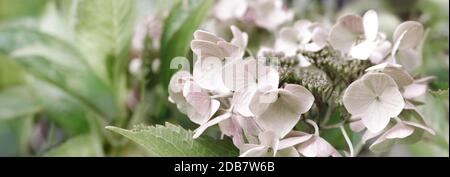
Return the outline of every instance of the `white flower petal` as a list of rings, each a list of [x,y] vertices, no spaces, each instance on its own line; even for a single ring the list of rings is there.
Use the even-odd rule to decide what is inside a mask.
[[[414,83],[404,87],[404,90],[403,95],[405,99],[411,99],[416,98],[425,94],[428,88],[427,84],[422,84]]]
[[[373,41],[367,40],[364,41],[354,46],[350,49],[350,56],[357,59],[364,60],[368,59],[372,54],[376,47],[377,43]]]
[[[226,113],[216,117],[209,121],[201,125],[195,131],[194,129],[194,133],[193,138],[197,138],[208,128],[219,123],[220,122],[225,120],[231,117],[231,113],[227,113],[229,112]]]
[[[258,136],[261,132],[262,131],[260,127],[259,128],[255,121],[253,117],[247,117],[235,116],[235,118],[240,126],[243,130],[247,137],[249,135],[254,136]]]
[[[416,48],[419,44],[423,37],[424,33],[423,25],[421,23],[414,21],[407,21],[397,26],[393,34],[393,39],[394,43],[400,43],[398,48],[401,49]]]
[[[418,123],[409,121],[403,121],[403,123],[409,126],[411,126],[417,128],[421,130],[423,130],[433,135],[437,134],[436,133],[434,130],[428,127]]]
[[[314,136],[311,134],[304,134],[306,135],[298,136],[289,137],[282,139],[279,143],[279,147],[277,148],[281,150],[283,149],[297,145],[302,143],[308,140]]]
[[[197,124],[201,125],[206,123],[214,114],[218,110],[220,106],[220,102],[216,100],[212,100],[208,97],[210,96],[203,92],[191,91],[182,91],[187,93],[186,94],[186,99],[187,103],[191,106],[187,108],[187,114],[191,121]],[[189,87],[190,86],[186,85],[185,90]]]
[[[250,111],[250,103],[253,96],[256,92],[256,88],[252,89],[246,89],[243,91],[236,91],[233,95],[233,104],[235,108],[236,111],[240,114],[245,117],[251,117],[255,115]]]
[[[239,58],[242,56],[240,56],[242,52],[239,47],[233,44],[223,41],[219,41],[217,44],[217,45],[224,53],[226,58],[230,59],[231,58]]]
[[[363,133],[362,142],[364,144],[366,144],[367,141],[378,136],[382,133],[383,133],[383,131],[375,132],[371,132],[370,130],[366,130],[364,134]]]
[[[224,120],[218,123],[222,136],[225,135],[231,137],[232,137],[233,144],[237,147],[245,143],[244,142],[243,133],[238,121],[233,117],[232,118]]]
[[[407,126],[404,124],[400,122],[393,127],[387,131],[384,135],[385,138],[388,139],[404,138],[411,135],[413,133],[414,129],[414,128]]]
[[[297,147],[297,149],[303,156],[310,157],[326,157],[338,155],[338,154],[335,148],[330,145],[327,141],[322,138],[318,136],[314,136],[306,142],[301,144]]]
[[[255,74],[250,71],[252,67],[256,67],[249,64],[253,59],[248,60],[236,59],[231,61],[227,62],[223,68],[222,78],[226,87],[231,90],[234,91],[243,91],[247,89],[254,88],[256,87],[256,79]]]
[[[376,102],[370,105],[366,111],[368,113],[361,115],[362,119],[362,122],[366,128],[372,132],[378,132],[382,130],[389,124],[391,117],[384,112],[381,112],[384,106],[383,105]]]
[[[363,17],[363,22],[365,38],[368,40],[373,41],[377,38],[378,32],[378,16],[375,10],[370,10],[366,12]]]
[[[310,21],[306,20],[298,20],[294,25],[294,27],[296,31],[296,36],[297,37],[293,38],[298,40],[300,44],[303,44],[307,43],[312,40],[313,35],[310,30],[309,27],[311,27],[312,23]]]
[[[281,137],[285,136],[295,125],[299,121],[301,113],[298,109],[298,107],[292,106],[293,102],[297,102],[293,94],[287,91],[279,91],[279,98],[275,102],[271,103],[265,103],[264,99],[268,96],[258,90],[252,100],[250,105],[250,109],[256,116],[256,121],[262,128],[266,130],[275,132]]]
[[[402,49],[404,50],[400,50],[396,53],[395,58],[398,64],[402,65],[407,71],[411,72],[418,68],[422,63],[422,59],[420,55],[421,55],[418,50],[412,49]]]
[[[348,112],[352,114],[353,115],[360,115],[364,114],[374,99],[374,94],[369,90],[367,90],[367,88],[363,81],[359,80],[356,81],[349,85],[345,92],[343,97],[343,101],[344,105]]]
[[[241,155],[238,157],[262,157],[267,156],[268,147],[265,147],[264,145],[246,144],[245,144],[240,147],[240,149]]]
[[[238,46],[241,50],[245,50],[246,46],[247,48],[248,40],[248,34],[243,32],[238,28],[235,26],[233,25],[230,27],[233,35],[233,37],[231,41],[231,44]]]
[[[297,55],[299,62],[299,66],[302,67],[307,67],[311,65],[311,64],[302,54],[298,54],[300,55]]]
[[[342,23],[343,26],[349,30],[354,34],[359,35],[364,34],[364,31],[363,20],[360,16],[356,15],[347,15],[343,16],[338,19],[338,23]]]
[[[328,37],[328,40],[333,48],[338,50],[345,54],[349,52],[351,48],[354,44],[358,36],[362,34],[363,32],[363,26],[361,17],[353,15],[346,15],[348,16],[341,17],[338,21],[332,28]]]
[[[298,157],[300,156],[297,150],[293,147],[288,147],[290,148],[285,148],[281,150],[278,150],[276,154],[276,157]]]
[[[270,147],[275,148],[273,147],[278,147],[279,141],[279,139],[277,133],[270,131],[267,131],[260,133],[258,137],[259,137],[260,143],[262,145],[267,146],[265,147]]]
[[[404,124],[400,122],[398,122],[395,126],[391,128],[378,138],[370,147],[371,150],[377,152],[381,152],[385,151],[389,148],[395,143],[395,139],[401,139],[409,136],[414,132],[414,128],[407,126]]]
[[[225,21],[234,18],[241,18],[244,14],[247,9],[248,4],[247,1],[235,0],[220,0],[216,5],[214,9],[214,13],[217,18],[222,21]]]
[[[327,42],[328,35],[326,31],[322,28],[320,27],[318,27],[314,29],[312,35],[312,43],[309,43],[304,46],[304,50],[309,51],[316,52],[322,49],[326,46],[328,41]]]
[[[391,49],[392,45],[389,41],[384,41],[377,45],[377,46],[374,50],[374,51],[369,58],[372,63],[377,64],[381,63],[386,57],[389,53]]]
[[[292,93],[297,101],[293,102],[290,102],[294,105],[296,103],[295,107],[301,114],[305,113],[311,108],[313,104],[315,99],[311,92],[304,87],[299,85],[293,84],[287,84],[286,86],[285,84],[284,90],[286,90]]]
[[[387,63],[383,63],[371,67],[365,70],[373,72],[378,71],[386,74],[393,78],[399,87],[401,88],[408,85],[412,84],[414,81],[413,77],[400,65],[396,64]]]
[[[296,54],[298,47],[297,36],[298,32],[296,29],[289,27],[283,27],[280,32],[280,35],[275,42],[275,43],[274,47],[276,51],[280,51],[284,53],[284,54],[288,56],[292,56]]]
[[[198,30],[194,32],[194,39],[196,40],[207,41],[212,43],[216,43],[220,41],[224,41],[223,39],[210,32],[202,30]]]
[[[364,124],[363,124],[362,120],[358,120],[358,121],[351,122],[349,125],[350,129],[354,132],[360,132],[364,130],[365,128]]]
[[[200,57],[201,55],[201,59],[205,58],[214,57],[219,59],[223,59],[228,56],[226,54],[216,43],[214,43],[209,41],[197,40],[192,40],[191,43],[191,48],[194,53],[198,56]]]
[[[292,20],[293,16],[294,15],[292,11],[286,11],[283,7],[283,1],[281,0],[261,0],[257,1],[252,1],[255,2],[251,5],[253,9],[255,9],[256,14],[255,15],[256,19],[255,20],[255,24],[268,30],[272,31],[276,29],[277,27],[286,22]]]
[[[199,60],[195,63],[193,71],[193,76],[196,83],[201,87],[208,90],[214,91],[227,92],[224,90],[227,90],[223,82],[222,77],[222,63],[218,58],[214,58],[210,57],[200,60]]]
[[[183,89],[186,82],[192,78],[191,74],[189,72],[181,70],[182,71],[177,71],[171,78],[169,84],[168,93],[169,91],[169,97],[173,102],[178,103],[185,102],[185,99],[183,95]]]

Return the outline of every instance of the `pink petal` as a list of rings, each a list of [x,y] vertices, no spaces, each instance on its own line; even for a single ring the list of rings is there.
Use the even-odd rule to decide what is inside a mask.
[[[225,41],[222,38],[218,37],[214,34],[210,32],[201,30],[198,30],[194,32],[194,39],[197,40],[207,41],[209,42],[216,43],[220,41]]]
[[[194,129],[194,133],[193,138],[197,138],[208,128],[216,124],[229,118],[230,118],[231,114],[229,113],[225,113],[201,125],[195,131]]]

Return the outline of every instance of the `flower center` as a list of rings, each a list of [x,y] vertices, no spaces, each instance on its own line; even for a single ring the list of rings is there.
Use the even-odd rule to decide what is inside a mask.
[[[375,98],[376,101],[380,101],[380,96],[376,95]]]

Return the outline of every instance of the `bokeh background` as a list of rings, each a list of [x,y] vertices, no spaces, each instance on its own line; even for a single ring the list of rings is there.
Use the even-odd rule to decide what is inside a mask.
[[[175,1],[169,0],[136,0],[135,4],[130,3],[120,4],[120,11],[107,11],[100,7],[110,5],[107,0],[84,1],[79,4],[77,14],[71,14],[74,0],[0,0],[0,156],[145,156],[150,155],[141,148],[117,135],[102,129],[107,125],[115,125],[120,127],[129,128],[136,124],[163,124],[168,121],[192,130],[195,126],[171,104],[167,100],[166,92],[168,72],[161,60],[177,53],[176,46],[169,48],[164,40],[172,29],[165,26],[165,19]],[[288,7],[293,9],[297,19],[308,19],[312,21],[326,21],[333,23],[337,17],[347,13],[361,14],[368,9],[374,9],[380,14],[380,27],[389,37],[397,25],[406,20],[415,20],[421,22],[428,31],[423,50],[423,65],[413,74],[425,76],[436,76],[436,80],[432,83],[424,105],[420,108],[430,126],[438,133],[433,137],[426,137],[423,141],[410,145],[396,145],[391,152],[380,154],[374,154],[361,147],[360,156],[449,156],[449,114],[448,95],[449,53],[448,49],[449,29],[449,1],[443,0],[288,0]],[[267,30],[252,30],[250,40],[267,35]],[[29,50],[15,53],[11,50],[25,44],[31,44]],[[53,59],[36,62],[29,59],[38,59],[43,56],[48,56]],[[256,51],[260,43],[250,42],[250,49]],[[201,27],[208,28],[208,20],[198,22]],[[34,54],[32,58],[21,57],[20,54]],[[329,132],[328,140],[333,143],[333,132]],[[177,42],[182,36],[169,41]],[[214,135],[215,131],[209,131],[209,135]],[[202,14],[208,18],[208,11]],[[192,34],[184,34],[189,39]],[[346,148],[344,143],[340,149]]]

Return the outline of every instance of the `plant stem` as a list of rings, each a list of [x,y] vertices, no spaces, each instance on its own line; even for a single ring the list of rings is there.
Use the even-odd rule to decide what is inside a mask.
[[[347,123],[351,123],[359,120],[344,120],[340,122],[335,124],[329,125],[327,125],[320,128],[323,129],[333,129],[338,128],[342,125],[345,125]]]
[[[334,109],[334,102],[332,101],[331,100],[328,106],[327,111],[325,115],[324,119],[321,123],[321,124],[319,125],[324,126],[327,124],[331,117],[331,114]]]
[[[347,134],[343,125],[342,126],[341,124],[340,129],[346,141],[348,146],[349,146],[350,153],[350,157],[354,157],[354,152],[353,152],[354,150],[352,142],[351,143],[350,139]]]
[[[319,128],[317,124],[313,121],[309,119],[304,120],[309,124],[313,126],[314,128],[314,134],[318,136],[319,136]]]

